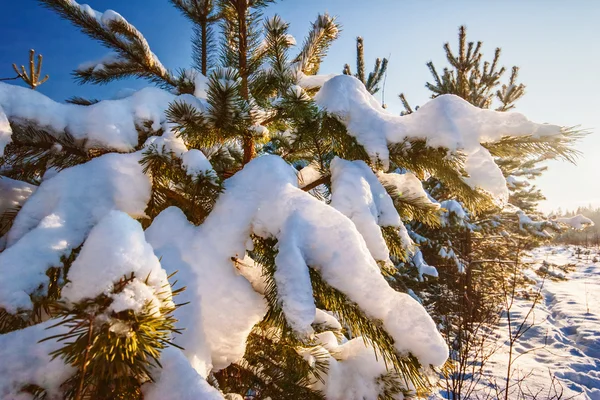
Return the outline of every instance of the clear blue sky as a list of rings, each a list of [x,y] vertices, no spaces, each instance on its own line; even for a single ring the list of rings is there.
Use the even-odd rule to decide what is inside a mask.
[[[458,25],[467,24],[469,40],[483,40],[485,54],[491,56],[496,46],[503,48],[502,64],[506,66],[519,65],[521,69],[520,79],[527,85],[527,94],[518,104],[518,110],[537,122],[549,122],[567,126],[578,125],[595,131],[577,146],[583,153],[576,167],[564,162],[551,162],[548,173],[537,182],[548,198],[541,209],[570,208],[590,204],[600,206],[600,133],[595,132],[600,125],[600,79],[597,74],[600,69],[600,0],[545,1],[539,0],[486,1],[364,0],[283,0],[270,7],[268,14],[278,13],[291,24],[291,33],[301,42],[312,20],[320,12],[326,11],[337,16],[343,27],[341,38],[335,43],[321,69],[323,73],[340,72],[344,63],[354,64],[355,36],[364,36],[367,62],[371,64],[375,58],[391,56],[386,91],[386,101],[394,113],[402,110],[396,95],[403,91],[413,105],[424,104],[429,96],[424,84],[430,77],[425,62],[432,60],[441,67],[444,60],[442,46],[445,41],[455,44]],[[44,55],[44,71],[52,77],[39,90],[59,102],[74,95],[92,98],[108,98],[123,88],[137,88],[147,85],[142,81],[126,81],[99,87],[75,85],[70,74],[80,63],[102,57],[106,50],[34,0],[3,1],[0,24],[0,77],[13,76],[11,63],[26,63],[29,49],[33,48]],[[153,50],[168,68],[188,67],[190,63],[190,24],[165,0],[87,0],[97,10],[113,9],[119,12],[145,34]]]

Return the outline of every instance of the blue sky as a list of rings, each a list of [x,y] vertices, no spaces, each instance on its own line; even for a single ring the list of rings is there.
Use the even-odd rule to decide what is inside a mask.
[[[291,24],[291,32],[300,43],[317,13],[326,11],[337,16],[343,27],[342,35],[332,48],[321,69],[323,73],[340,72],[345,62],[355,63],[355,36],[362,35],[365,41],[367,63],[371,65],[376,57],[390,57],[385,99],[394,113],[402,110],[396,94],[404,92],[412,105],[424,104],[429,95],[423,84],[431,78],[424,63],[432,59],[441,70],[444,59],[442,44],[447,41],[455,45],[458,25],[467,24],[469,40],[484,41],[484,53],[490,58],[496,46],[503,48],[502,64],[508,67],[515,65],[521,66],[520,78],[527,86],[527,94],[518,104],[517,110],[537,122],[548,122],[568,126],[579,125],[594,131],[577,146],[584,153],[577,166],[562,162],[550,162],[549,171],[537,182],[549,199],[542,204],[542,209],[569,208],[590,204],[600,206],[600,133],[594,133],[600,125],[600,79],[597,74],[600,69],[600,27],[600,1],[590,0],[553,1],[549,0],[508,1],[352,0],[283,0],[270,7],[267,14],[278,13]],[[31,47],[44,56],[44,72],[50,74],[50,80],[38,89],[59,102],[74,95],[91,98],[108,98],[123,88],[141,88],[146,82],[132,80],[101,86],[79,86],[72,80],[71,71],[83,62],[99,58],[107,51],[34,0],[19,0],[3,4],[0,22],[0,77],[14,76],[11,66],[13,62],[25,64]],[[189,23],[165,0],[87,0],[96,10],[115,9],[144,33],[153,50],[167,67],[173,69],[189,66],[191,49],[189,38],[191,31]]]

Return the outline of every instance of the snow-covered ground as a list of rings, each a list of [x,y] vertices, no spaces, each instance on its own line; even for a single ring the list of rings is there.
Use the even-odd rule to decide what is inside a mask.
[[[531,269],[527,271],[528,276],[535,281],[537,290],[541,290],[539,301],[525,326],[532,326],[515,344],[513,371],[515,379],[524,378],[521,386],[527,395],[520,394],[515,384],[509,392],[509,399],[548,399],[552,398],[600,400],[600,265],[598,251],[592,248],[589,254],[577,254],[577,247],[540,247],[530,254]],[[507,321],[504,317],[498,332],[506,343],[492,357],[485,369],[503,388],[508,360],[508,336]],[[513,332],[531,309],[532,299],[517,298],[511,309]],[[550,271],[545,279],[534,271],[546,268]],[[563,276],[567,279],[550,279],[551,274],[555,278]],[[554,397],[562,391],[562,397]]]

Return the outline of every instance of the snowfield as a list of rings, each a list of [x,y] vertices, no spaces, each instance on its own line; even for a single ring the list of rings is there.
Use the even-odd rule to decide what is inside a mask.
[[[532,326],[515,344],[513,371],[516,380],[522,377],[521,387],[525,389],[526,396],[520,395],[516,385],[509,390],[509,399],[550,399],[562,392],[562,399],[600,400],[600,261],[598,249],[579,249],[582,253],[578,255],[578,248],[573,246],[559,247],[543,247],[533,250],[527,260],[532,263],[526,275],[535,281],[535,288],[542,293],[534,312],[530,314],[525,326]],[[487,373],[503,388],[506,374],[508,355],[508,320],[503,317],[498,333],[500,337],[498,344],[505,343],[491,358],[486,367]],[[533,300],[518,297],[512,307],[511,313],[513,333],[530,309]],[[540,269],[549,271],[545,279],[535,271]]]

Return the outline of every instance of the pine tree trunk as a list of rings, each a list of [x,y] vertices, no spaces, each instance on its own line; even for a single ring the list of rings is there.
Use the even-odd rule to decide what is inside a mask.
[[[239,28],[238,36],[239,44],[239,72],[241,79],[241,94],[245,101],[249,99],[247,60],[247,27],[246,20],[247,4],[245,0],[239,0],[237,9]],[[244,154],[243,159],[243,164],[246,164],[252,160],[256,155],[254,140],[250,131],[246,133],[243,139],[243,150]]]
[[[201,73],[205,76],[207,76],[207,62],[208,64],[207,55],[207,26],[208,22],[207,20],[203,20],[201,24],[202,45],[201,67]]]

